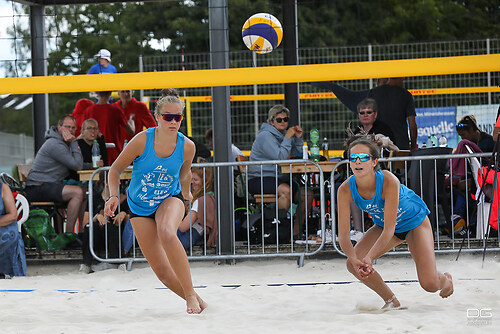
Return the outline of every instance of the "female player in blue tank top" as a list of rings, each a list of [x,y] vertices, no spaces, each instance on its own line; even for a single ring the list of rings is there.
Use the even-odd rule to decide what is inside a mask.
[[[113,216],[118,205],[118,197],[119,177],[122,171],[133,162],[132,178],[127,193],[128,204],[131,211],[131,222],[141,250],[157,276],[163,284],[186,301],[188,314],[200,313],[207,305],[194,290],[187,255],[177,236],[177,229],[184,216],[185,207],[183,201],[193,199],[190,191],[191,173],[191,165],[195,152],[195,144],[179,132],[184,104],[177,96],[169,95],[160,99],[155,110],[155,116],[158,126],[141,132],[134,137],[112,165],[108,177],[110,196],[105,205],[105,215]]]
[[[440,296],[444,298],[450,296],[453,292],[452,276],[448,273],[443,274],[437,271],[434,250],[433,232],[427,216],[430,212],[421,198],[401,183],[391,172],[379,170],[378,161],[380,154],[380,146],[371,135],[364,133],[356,135],[348,128],[348,138],[345,143],[348,148],[350,165],[353,175],[340,186],[338,192],[339,232],[339,243],[347,258],[347,268],[351,273],[379,295],[385,302],[384,308],[400,308],[400,302],[378,273],[372,266],[372,261],[406,240],[411,254],[415,262],[419,281],[422,288],[429,292],[440,291]],[[354,248],[349,237],[350,227],[350,202],[355,202],[357,207],[368,212],[372,217],[374,224],[363,236]]]

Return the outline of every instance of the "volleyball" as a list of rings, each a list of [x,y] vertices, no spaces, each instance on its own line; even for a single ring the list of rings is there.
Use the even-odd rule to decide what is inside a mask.
[[[248,18],[244,24],[242,30],[242,37],[245,44],[249,49],[257,53],[262,54],[269,53],[279,46],[283,36],[283,32],[281,24],[277,18],[270,14],[266,13],[257,13]]]

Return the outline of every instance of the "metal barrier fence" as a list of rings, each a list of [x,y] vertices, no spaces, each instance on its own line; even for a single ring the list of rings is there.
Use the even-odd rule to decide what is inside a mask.
[[[220,207],[219,193],[230,191],[233,211],[230,232],[221,230],[221,224],[217,224],[217,236],[214,248],[206,244],[209,236],[204,234],[198,246],[190,242],[186,250],[190,260],[229,260],[254,258],[297,257],[298,264],[302,265],[305,257],[319,254],[330,242],[337,253],[343,254],[337,242],[336,189],[349,175],[348,160],[326,164],[302,160],[277,160],[279,161],[193,164],[193,168],[203,168],[203,185],[209,169],[213,170],[216,208]],[[435,252],[440,253],[473,252],[500,250],[499,238],[484,239],[489,213],[489,204],[480,198],[477,202],[484,207],[475,215],[474,208],[477,203],[467,196],[478,186],[474,176],[483,160],[492,154],[433,154],[430,148],[426,155],[385,158],[379,160],[407,186],[421,196],[431,211],[429,216],[435,235]],[[295,202],[299,203],[294,215],[293,209],[284,212],[278,208],[278,193],[266,196],[259,194],[252,196],[248,193],[248,168],[261,168],[268,165],[274,166],[274,181],[277,188],[281,170],[291,187],[291,193],[297,192],[296,199],[290,197],[290,207],[295,207]],[[120,251],[116,258],[109,257],[108,233],[107,224],[104,228],[105,252],[100,256],[94,248],[93,222],[90,218],[90,249],[93,256],[99,261],[115,263],[127,263],[129,270],[133,262],[145,260],[134,240],[129,252]],[[463,237],[455,235],[453,218],[459,193],[465,195],[465,216],[463,220]],[[453,167],[462,158],[465,170],[472,168],[474,172],[464,176],[464,189],[451,182],[445,187],[446,180],[454,180]],[[222,168],[230,168],[235,171],[231,174],[231,189],[221,189],[219,177]],[[93,202],[96,175],[102,172],[104,177],[110,167],[103,167],[94,172],[89,183],[89,203]],[[231,252],[221,252],[221,242],[225,238],[231,239]],[[410,254],[404,243],[387,254]],[[118,228],[117,246],[122,250],[124,241],[123,227]],[[362,229],[369,228],[369,221],[362,216]],[[293,226],[303,222],[303,228],[299,230],[298,236]],[[198,224],[207,232],[207,218]],[[192,224],[190,220],[189,241],[193,240]],[[325,180],[324,169],[328,166],[330,177]],[[101,177],[101,188],[106,189],[106,179]],[[93,207],[89,204],[89,216],[94,217]],[[217,209],[217,219],[220,223],[221,212]],[[321,237],[313,241],[316,234]],[[203,194],[208,195],[205,187]],[[475,220],[476,228],[472,229]],[[107,198],[106,190],[103,198]],[[325,197],[325,189],[329,195]],[[261,177],[261,187],[264,181]]]
[[[455,154],[432,154],[433,149],[420,151],[422,152],[429,151],[426,155],[420,155],[404,157],[384,158],[379,159],[380,163],[390,164],[389,168],[399,179],[401,183],[407,186],[423,199],[431,211],[429,217],[434,232],[435,246],[435,253],[456,253],[460,251],[465,252],[496,251],[500,250],[499,238],[485,238],[488,224],[491,203],[486,202],[483,194],[477,201],[471,200],[469,194],[479,188],[478,182],[474,176],[479,173],[484,178],[483,171],[480,167],[483,163],[483,159],[491,157],[491,153]],[[329,224],[335,237],[338,217],[335,213],[336,191],[341,183],[349,177],[349,162],[345,160],[336,165],[330,179],[332,186],[330,190],[332,219]],[[456,216],[457,198],[461,194],[465,194],[465,217],[455,216],[456,220],[463,219],[462,234],[457,235],[455,229],[454,212]],[[454,182],[453,167],[462,158],[466,171],[471,170],[471,174],[465,173],[463,180],[464,188],[460,189]],[[386,254],[394,255],[410,254],[407,248],[408,244],[404,243]],[[337,252],[345,255],[340,248],[336,238],[333,238],[333,246]],[[369,224],[365,219],[366,213],[362,213],[362,221],[363,233]],[[475,205],[479,208],[476,213]],[[395,168],[399,162],[399,168]]]
[[[298,265],[303,265],[304,257],[316,254],[325,246],[325,189],[321,185],[325,183],[322,169],[317,163],[311,162],[318,168],[313,179],[303,172],[293,170],[297,166],[301,166],[304,171],[308,160],[277,160],[275,161],[253,162],[215,163],[192,164],[193,168],[203,168],[204,197],[208,194],[205,183],[209,169],[213,170],[215,189],[215,199],[217,210],[217,221],[220,222],[221,212],[219,211],[220,197],[216,195],[228,191],[232,193],[233,202],[231,206],[233,210],[230,233],[221,230],[221,224],[217,224],[217,236],[215,247],[208,246],[209,235],[203,233],[200,245],[193,245],[193,227],[191,219],[191,205],[188,206],[189,230],[189,245],[186,249],[189,259],[196,260],[224,260],[254,258],[287,257],[297,257]],[[129,251],[125,253],[122,248],[130,236],[125,219],[118,222],[117,236],[111,236],[109,219],[100,232],[104,241],[104,251],[99,253],[96,248],[96,235],[94,235],[94,198],[98,189],[99,196],[108,197],[107,184],[107,172],[111,167],[103,167],[94,171],[88,183],[89,201],[89,235],[90,251],[93,257],[101,262],[126,263],[129,270],[133,262],[146,260],[142,255],[134,240]],[[304,210],[302,218],[305,234],[297,237],[294,232],[293,225],[294,214],[277,207],[278,195],[265,196],[261,193],[251,196],[248,192],[248,168],[256,166],[260,167],[273,164],[275,172],[275,181],[278,182],[281,168],[288,167],[290,171],[286,174],[290,184],[291,193],[298,192],[299,203],[303,193]],[[231,175],[233,187],[229,189],[221,189],[219,177],[221,168],[229,168],[235,171]],[[231,252],[221,252],[221,242],[222,238],[231,239]],[[306,205],[312,199],[307,196],[314,196],[313,201],[318,201],[314,210]],[[131,172],[127,169],[128,176],[122,177],[122,194]],[[198,222],[205,232],[207,230],[207,218],[205,214],[203,222]],[[118,247],[119,251],[114,250],[116,257],[110,257],[111,247]],[[308,239],[317,234],[322,237],[314,241]],[[294,200],[290,196],[290,208],[295,206]],[[238,195],[239,187],[243,187],[243,195]],[[114,246],[107,241],[114,237]],[[120,216],[121,204],[116,215]],[[313,229],[311,219],[316,223]],[[300,206],[297,213],[300,218]],[[313,211],[318,214],[312,216]]]

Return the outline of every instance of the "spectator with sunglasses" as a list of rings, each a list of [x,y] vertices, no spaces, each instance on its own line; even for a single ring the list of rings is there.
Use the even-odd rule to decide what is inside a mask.
[[[377,103],[374,99],[366,98],[361,101],[357,106],[358,116],[364,130],[368,134],[381,134],[390,138],[393,143],[395,141],[395,137],[393,132],[389,126],[385,123],[377,119],[378,112]]]
[[[407,241],[411,255],[415,261],[420,287],[429,292],[435,292],[440,291],[441,298],[448,298],[453,292],[452,276],[448,273],[443,274],[437,271],[434,250],[433,232],[428,216],[430,212],[424,201],[411,190],[400,183],[396,176],[390,172],[380,170],[378,163],[382,143],[365,134],[355,134],[348,128],[348,137],[345,143],[348,150],[349,160],[349,165],[353,173],[338,189],[339,243],[347,258],[347,270],[381,297],[384,302],[383,309],[400,308],[401,304],[393,292],[380,275],[373,267],[373,261],[398,245]],[[353,202],[360,209],[368,212],[372,217],[374,224],[353,247],[350,238],[350,206]]]
[[[485,132],[480,130],[478,127],[476,119],[473,115],[466,115],[458,122],[456,126],[456,130],[459,136],[463,139],[469,140],[474,143],[480,148],[482,152],[492,152],[494,148],[495,143],[492,136]]]
[[[185,210],[184,200],[191,201],[193,197],[190,190],[192,160],[195,153],[195,144],[179,132],[185,103],[176,96],[169,95],[159,99],[155,109],[155,118],[159,126],[142,131],[131,140],[112,165],[108,175],[109,193],[110,195],[105,204],[104,212],[106,216],[114,218],[120,196],[119,192],[120,174],[133,162],[132,176],[127,191],[127,201],[130,212],[130,220],[142,252],[160,281],[168,288],[186,301],[187,313],[198,314],[207,306],[194,290],[187,255],[177,235],[177,229],[184,216]]]
[[[281,105],[275,105],[269,110],[267,122],[263,123],[252,146],[250,156],[250,161],[286,160],[293,156],[301,156],[303,143],[303,129],[299,126],[288,127],[289,114],[289,110],[285,107]],[[290,181],[288,176],[281,173],[279,167],[276,175],[276,170],[274,165],[250,165],[248,169],[248,192],[253,195],[262,193],[265,194],[278,194],[278,209],[284,209],[288,211],[290,207],[291,192],[289,183]],[[299,234],[299,229],[300,223],[294,224],[294,234]],[[312,207],[312,193],[308,198],[309,202],[308,207]],[[263,189],[261,189],[261,175],[263,180]],[[278,177],[278,188],[276,188],[276,176]],[[301,210],[305,213],[305,204]],[[302,214],[302,220],[306,214]],[[294,191],[294,198],[296,194]]]

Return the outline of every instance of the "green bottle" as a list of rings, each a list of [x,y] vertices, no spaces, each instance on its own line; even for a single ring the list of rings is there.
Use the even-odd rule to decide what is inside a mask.
[[[311,157],[312,161],[318,162],[320,158],[320,149],[318,145],[319,137],[319,132],[314,126],[310,131],[310,138],[312,145],[310,149]]]

